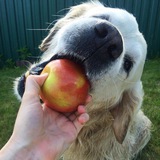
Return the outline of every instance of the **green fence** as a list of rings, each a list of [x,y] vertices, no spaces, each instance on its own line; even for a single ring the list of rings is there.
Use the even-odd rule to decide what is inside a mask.
[[[39,56],[40,52],[38,49],[38,45],[40,44],[42,39],[48,34],[49,28],[51,28],[55,20],[61,17],[61,15],[65,14],[67,10],[70,6],[78,4],[83,1],[77,0],[0,0],[0,59],[3,55],[4,60],[11,59],[15,60],[19,59],[19,51],[25,52],[27,55],[31,52],[33,57]],[[160,0],[101,0],[106,6],[123,8],[132,13],[136,17],[139,24],[140,30],[143,34],[148,44],[148,57],[155,57],[160,56]],[[29,50],[25,50],[25,47],[29,48]]]

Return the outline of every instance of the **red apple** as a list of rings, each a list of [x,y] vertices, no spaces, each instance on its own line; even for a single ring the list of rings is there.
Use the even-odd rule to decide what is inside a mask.
[[[52,61],[46,65],[41,74],[48,73],[48,76],[43,85],[41,88],[40,96],[43,102],[49,107],[57,111],[62,112],[71,112],[75,111],[80,104],[84,104],[88,95],[89,87],[90,87],[89,82],[81,67],[73,62],[69,60],[63,59],[60,59]]]

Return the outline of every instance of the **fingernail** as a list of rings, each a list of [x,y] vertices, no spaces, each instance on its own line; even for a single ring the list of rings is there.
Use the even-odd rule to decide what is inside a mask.
[[[89,119],[89,115],[87,113],[83,114],[83,115],[79,117],[79,121],[82,125],[86,123]]]

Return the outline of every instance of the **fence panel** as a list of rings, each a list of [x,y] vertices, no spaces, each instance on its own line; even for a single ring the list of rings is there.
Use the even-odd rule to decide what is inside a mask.
[[[19,57],[17,50],[24,47],[28,47],[33,55],[34,56],[39,56],[40,52],[38,46],[43,38],[48,34],[48,29],[52,27],[56,19],[60,18],[64,14],[65,14],[68,8],[73,5],[76,5],[82,2],[85,2],[85,0],[24,0],[0,0],[0,58],[3,54],[5,60],[10,59],[17,60]],[[155,57],[160,56],[160,1],[158,0],[101,0],[106,6],[113,7],[117,7],[125,9],[133,14],[136,18],[139,24],[140,31],[143,33],[146,40],[148,44],[148,57]]]

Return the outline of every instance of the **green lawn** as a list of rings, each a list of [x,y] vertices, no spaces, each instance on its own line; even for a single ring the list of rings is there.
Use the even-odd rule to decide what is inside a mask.
[[[158,60],[150,60],[146,61],[145,67],[142,79],[145,93],[144,101],[143,105],[143,109],[146,115],[149,117],[153,124],[151,140],[147,146],[140,154],[136,159],[137,160],[159,160],[160,158],[160,59],[156,59]],[[14,68],[10,69],[6,69],[0,70],[0,148],[6,143],[12,132],[13,127],[18,109],[20,104],[17,100],[13,93],[13,82],[15,78],[23,73],[25,69],[21,68]]]
[[[143,83],[144,91],[145,93],[143,105],[143,110],[148,117],[149,117],[153,124],[152,130],[152,134],[151,139],[148,145],[147,146],[139,156],[137,159],[140,160],[160,160],[160,59],[156,59],[158,60],[152,60],[146,61],[146,62],[142,79]]]
[[[19,106],[20,103],[19,103],[14,94],[13,87],[13,83],[14,79],[20,75],[24,72],[24,69],[17,68],[14,68],[10,69],[4,69],[0,70],[0,148],[4,145],[10,136],[11,135],[15,120],[16,116]]]

